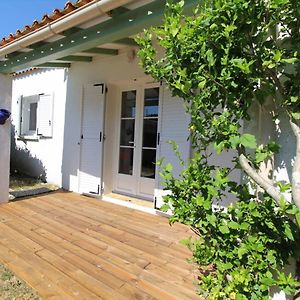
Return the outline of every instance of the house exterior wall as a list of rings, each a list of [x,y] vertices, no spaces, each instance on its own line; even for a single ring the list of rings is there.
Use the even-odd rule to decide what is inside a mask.
[[[130,49],[124,49],[118,56],[114,56],[94,59],[92,63],[73,63],[69,73],[67,95],[65,124],[65,137],[63,161],[63,187],[73,191],[78,192],[78,176],[80,156],[80,138],[81,122],[80,122],[82,106],[82,88],[84,84],[91,83],[105,83],[108,89],[106,96],[105,125],[105,131],[104,154],[103,167],[104,193],[108,193],[113,190],[114,182],[114,173],[117,167],[117,148],[119,120],[121,90],[128,87],[138,87],[146,84],[153,83],[153,79],[145,75],[139,64],[134,50]],[[171,97],[170,93],[164,93],[164,98]],[[184,114],[183,107],[181,112]],[[170,149],[172,145],[168,145]]]
[[[1,147],[0,156],[0,203],[8,201],[9,189],[9,172],[10,150],[10,134],[11,122],[8,120],[4,125],[0,125],[0,143]],[[10,76],[0,74],[0,89],[1,93],[0,100],[0,108],[3,109],[11,110],[11,85],[12,87],[11,81],[12,81]]]
[[[47,182],[61,186],[62,184],[62,157],[64,137],[65,108],[67,77],[67,71],[64,69],[42,69],[36,70],[16,76],[13,81],[12,110],[13,125],[14,129],[12,141],[12,155],[11,164],[12,168],[16,169],[34,177],[45,177]],[[39,94],[53,94],[53,132],[52,137],[48,138],[32,138],[20,139],[19,135],[21,111],[20,100],[21,95],[24,97]]]

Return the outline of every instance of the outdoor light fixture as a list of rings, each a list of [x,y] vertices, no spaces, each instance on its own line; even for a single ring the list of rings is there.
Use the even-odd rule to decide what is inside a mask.
[[[11,112],[5,109],[0,109],[0,123],[1,125],[5,124],[6,120],[10,117],[11,113]]]

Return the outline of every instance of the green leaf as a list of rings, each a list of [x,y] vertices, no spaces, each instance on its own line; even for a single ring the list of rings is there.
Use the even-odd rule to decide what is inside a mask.
[[[272,264],[275,264],[276,263],[276,259],[274,255],[272,253],[268,253],[266,257],[268,261]]]
[[[215,61],[212,50],[208,50],[206,53],[206,55],[209,66],[214,66],[215,62]]]
[[[291,113],[292,117],[297,120],[300,120],[300,112],[294,112],[296,113]]]
[[[279,153],[279,151],[281,147],[280,145],[275,142],[269,142],[267,146],[268,150],[274,153]]]
[[[160,208],[161,211],[166,212],[170,209],[170,206],[167,204],[163,204]]]
[[[287,59],[282,59],[282,63],[283,62],[290,64],[293,64],[299,61],[298,60],[297,58],[289,58]]]
[[[218,154],[219,154],[223,151],[225,147],[225,143],[223,141],[219,143],[214,143],[214,147],[217,153]]]
[[[249,62],[247,62],[247,60],[243,58],[235,58],[237,59],[232,59],[231,61],[232,65],[238,68],[246,74],[248,74],[252,71],[250,71],[250,67],[255,61],[253,60]]]
[[[250,226],[249,223],[243,222],[240,224],[240,228],[243,230],[248,230],[249,226]]]
[[[170,172],[168,173],[172,172],[173,168],[172,164],[168,163],[167,163],[165,167],[166,172]]]
[[[240,144],[241,144],[246,148],[252,149],[256,149],[257,147],[256,139],[254,135],[248,134],[243,134],[240,138]]]
[[[206,79],[201,81],[200,81],[198,85],[198,86],[200,89],[204,89],[204,88],[206,84]]]
[[[220,232],[224,234],[228,234],[230,232],[228,226],[224,225],[223,225],[219,226],[219,228]]]
[[[232,147],[232,148],[237,149],[235,148],[239,145],[237,144],[240,144],[240,137],[238,136],[234,136],[230,137],[229,141]]]
[[[261,280],[261,283],[267,286],[271,286],[275,284],[273,283],[277,282],[272,278],[267,277],[263,277]]]
[[[238,255],[239,259],[241,259],[243,255],[247,253],[248,252],[247,248],[243,246],[244,247],[240,247],[238,250]]]
[[[276,50],[274,54],[274,59],[277,63],[278,62],[281,60],[282,55],[281,51],[277,50]]]
[[[231,221],[228,223],[228,227],[234,229],[239,229],[240,227],[240,226],[237,222],[233,221]]]
[[[295,214],[296,219],[299,226],[300,228],[300,212],[296,213],[298,214]]]
[[[298,101],[298,96],[291,96],[290,99],[291,102],[294,103]]]
[[[204,197],[200,195],[197,195],[196,198],[196,204],[200,206],[203,206],[204,201],[205,201]]]
[[[285,234],[289,240],[290,240],[294,241],[294,237],[293,235],[290,227],[289,224],[285,224],[285,231],[284,229]]]
[[[262,162],[268,157],[268,153],[264,152],[259,152],[257,153],[256,153],[255,157],[256,163],[258,163]]]

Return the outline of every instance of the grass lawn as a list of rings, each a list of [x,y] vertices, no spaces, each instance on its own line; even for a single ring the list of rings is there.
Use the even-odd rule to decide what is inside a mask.
[[[41,180],[29,177],[28,176],[16,173],[17,174],[11,174],[10,177],[10,191],[24,191],[33,189],[44,188],[48,188],[49,190],[53,190],[57,188],[53,185],[46,183],[42,182]]]
[[[2,265],[0,263],[0,300],[41,300],[41,299],[37,294],[36,292],[26,285],[26,283],[16,277],[15,275]]]

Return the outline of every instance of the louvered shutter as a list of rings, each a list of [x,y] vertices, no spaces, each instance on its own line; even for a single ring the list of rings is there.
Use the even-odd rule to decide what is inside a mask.
[[[168,89],[164,89],[161,106],[160,120],[160,138],[158,150],[158,159],[164,158],[164,163],[171,163],[173,167],[172,173],[177,177],[183,169],[183,167],[173,150],[172,145],[170,145],[169,141],[175,141],[179,147],[179,151],[183,160],[186,161],[190,158],[190,153],[191,149],[190,145],[188,128],[190,121],[190,116],[185,111],[182,100],[178,98],[172,97],[171,93]],[[164,202],[162,197],[168,193],[168,191],[163,190],[162,178],[157,174],[155,192],[155,204],[156,208],[160,208]]]
[[[53,133],[53,95],[40,95],[40,97],[38,105],[38,135],[40,135],[44,137],[52,137]]]

